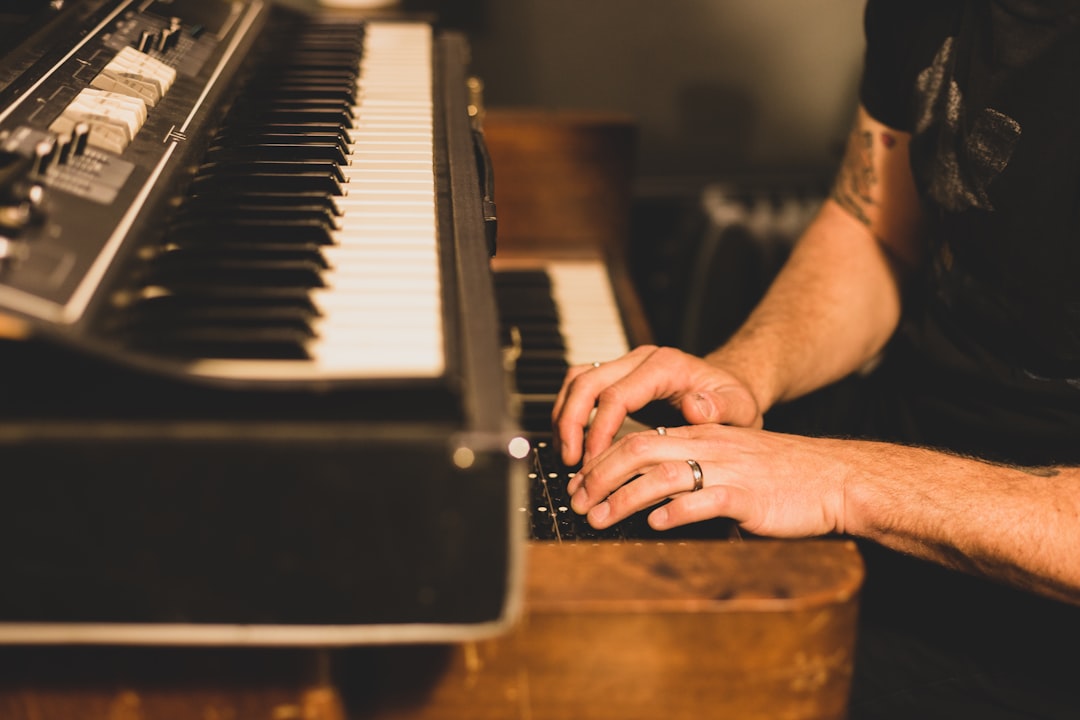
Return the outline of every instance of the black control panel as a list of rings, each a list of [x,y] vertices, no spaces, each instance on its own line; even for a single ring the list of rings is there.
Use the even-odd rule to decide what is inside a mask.
[[[152,229],[161,204],[183,176],[184,164],[198,151],[196,139],[212,113],[269,10],[261,0],[116,0],[83,9],[93,20],[89,33],[83,17],[74,37],[51,37],[41,45],[65,50],[32,54],[13,52],[5,56],[0,111],[0,312],[37,321],[56,328],[73,328],[83,322],[116,258],[130,250],[129,238]],[[64,33],[63,17],[48,19],[53,33]]]

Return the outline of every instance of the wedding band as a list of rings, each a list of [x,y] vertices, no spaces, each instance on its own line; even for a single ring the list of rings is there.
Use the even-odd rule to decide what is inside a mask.
[[[591,363],[593,368],[598,368],[600,367],[602,363],[598,361],[595,361]]]
[[[662,426],[657,426],[655,429],[659,436],[665,436],[667,435],[667,431],[666,427]]]
[[[692,489],[692,492],[700,491],[703,487],[703,472],[698,462],[692,459],[685,460],[692,470],[694,485]]]

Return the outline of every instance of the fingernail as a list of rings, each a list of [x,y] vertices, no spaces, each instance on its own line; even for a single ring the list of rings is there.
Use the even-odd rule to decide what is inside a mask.
[[[583,485],[571,496],[571,508],[580,515],[587,507],[588,499],[588,495]]]
[[[697,393],[695,397],[695,403],[698,410],[706,420],[711,421],[715,418],[715,407],[711,400],[705,395],[701,393]]]
[[[650,516],[650,523],[654,526],[663,526],[667,522],[669,513],[665,506],[653,511]]]
[[[602,502],[596,506],[587,514],[590,521],[604,522],[610,513],[610,507],[607,502]]]

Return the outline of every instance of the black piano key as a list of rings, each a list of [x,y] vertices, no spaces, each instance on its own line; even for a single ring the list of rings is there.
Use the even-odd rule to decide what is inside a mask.
[[[186,199],[180,210],[181,215],[185,212],[187,207],[204,207],[211,211],[218,209],[225,213],[232,205],[271,208],[319,208],[329,216],[338,217],[342,214],[333,200],[327,194],[318,192],[262,192],[250,190],[242,187],[231,186],[218,188],[212,193],[193,192]]]
[[[329,229],[320,220],[290,219],[223,217],[208,217],[178,222],[168,227],[168,237],[171,242],[182,244],[228,243],[235,241],[264,244],[315,245],[334,245],[334,239]]]
[[[548,349],[565,349],[565,344],[560,325],[560,317],[557,310],[550,311],[547,307],[530,312],[525,312],[503,315],[501,321],[504,327],[517,329],[520,335],[522,346],[527,348]]]
[[[254,328],[239,326],[239,327],[170,329],[157,333],[151,331],[141,333],[134,337],[132,344],[142,349],[184,357],[231,359],[256,359],[311,360],[312,356],[309,347],[311,339],[309,333],[279,328]]]
[[[551,288],[551,279],[543,269],[505,269],[496,273],[494,277],[494,284],[498,287],[522,287],[529,286]]]
[[[290,175],[324,174],[340,183],[348,182],[339,164],[330,161],[316,160],[294,160],[242,159],[244,160],[221,161],[215,160],[207,162],[200,166],[196,177],[202,176],[237,175],[241,176],[265,174]]]
[[[521,347],[524,352],[546,351],[556,353],[561,357],[565,357],[566,349],[565,340],[557,325],[520,323],[515,323],[515,327],[519,330]],[[509,333],[504,334],[508,337]]]
[[[215,135],[214,142],[220,144],[241,141],[259,134],[280,134],[302,139],[306,137],[327,136],[336,137],[342,148],[347,151],[350,140],[347,125],[337,122],[271,122],[257,118],[233,122],[223,126]]]
[[[226,285],[255,288],[266,287],[320,288],[325,286],[321,269],[317,263],[301,261],[254,260],[215,260],[207,262],[200,258],[177,257],[168,255],[160,257],[143,270],[141,278],[144,284],[186,288]]]
[[[568,368],[564,358],[531,358],[525,353],[517,361],[515,377],[516,390],[520,393],[555,396],[560,388]]]
[[[316,102],[329,106],[344,106],[355,105],[355,91],[345,84],[320,82],[318,78],[307,78],[302,82],[297,82],[292,76],[285,78],[276,78],[271,82],[262,82],[248,86],[244,95],[257,101],[262,98],[269,98],[275,103],[287,103],[291,101]]]
[[[552,426],[552,403],[548,397],[538,398],[524,395],[519,404],[518,422],[522,430],[529,433],[544,435],[550,434]]]
[[[329,23],[318,23],[308,27],[308,32],[301,36],[299,47],[339,46],[343,48],[354,48],[358,49],[362,46],[361,35],[356,31],[361,27],[357,25],[349,26],[340,26]]]
[[[250,122],[255,121],[268,124],[298,124],[313,123],[339,125],[346,128],[352,125],[352,111],[345,108],[339,109],[335,108],[275,107],[248,107],[236,108],[237,112],[234,118],[242,122]]]
[[[331,102],[319,99],[275,99],[252,97],[234,106],[233,112],[241,118],[253,115],[263,118],[274,119],[307,118],[311,121],[339,121],[351,126],[355,119],[352,102]]]
[[[308,160],[333,162],[339,165],[348,165],[351,159],[337,142],[317,142],[309,138],[299,142],[288,141],[287,136],[278,135],[275,139],[254,137],[250,142],[243,142],[212,147],[208,152],[207,159],[217,162],[225,162],[229,160],[243,161],[256,159],[278,161],[295,161]]]
[[[558,318],[558,310],[553,300],[550,280],[543,272],[522,271],[496,272],[495,289],[501,312],[509,319],[537,317],[544,319]]]
[[[529,321],[558,322],[558,309],[552,297],[550,286],[528,285],[518,286],[501,283],[496,283],[495,288],[500,310],[506,320],[520,322]]]
[[[221,242],[180,242],[174,240],[156,247],[145,249],[139,253],[143,259],[151,262],[160,261],[164,256],[185,258],[190,262],[210,262],[222,260],[241,261],[266,261],[270,260],[300,262],[308,263],[324,269],[329,266],[320,250],[320,246],[314,244],[262,243],[231,239]]]
[[[326,51],[312,50],[304,51],[290,55],[287,59],[287,64],[284,62],[273,68],[266,68],[270,71],[265,77],[272,77],[276,74],[292,74],[298,71],[307,71],[310,76],[317,76],[321,74],[354,71],[359,62],[359,54],[351,52],[343,52],[331,49]]]
[[[326,43],[319,45],[311,44],[303,45],[295,41],[288,50],[277,58],[270,61],[260,69],[260,76],[270,76],[299,68],[326,71],[355,70],[362,55],[360,43],[351,43],[335,45]]]
[[[207,194],[228,192],[239,184],[247,191],[279,192],[283,193],[294,192],[302,193],[311,192],[320,192],[327,195],[342,196],[346,194],[344,186],[329,174],[320,172],[305,173],[243,173],[216,172],[197,176],[192,180],[192,192],[199,194]]]
[[[551,294],[551,288],[538,286],[510,286],[496,285],[496,292],[498,296],[505,305],[508,315],[515,316],[542,313],[544,317],[558,313]]]
[[[134,333],[154,335],[160,339],[164,336],[201,330],[237,328],[249,329],[253,328],[287,330],[309,337],[314,337],[312,322],[319,317],[316,313],[297,307],[210,306],[178,304],[134,307],[121,328]]]
[[[217,306],[288,307],[301,307],[315,311],[308,289],[291,287],[253,287],[174,284],[170,287],[147,284],[133,287],[115,294],[113,298],[114,306],[122,308],[132,308],[140,305],[163,304],[181,304],[211,307]]]
[[[148,313],[165,313],[182,310],[213,312],[223,308],[232,308],[262,310],[292,310],[312,317],[319,314],[307,291],[290,288],[260,288],[253,290],[231,287],[192,289],[167,288],[153,284],[116,293],[112,298],[114,306],[133,312]]]
[[[544,396],[553,399],[561,387],[568,369],[565,340],[561,332],[559,311],[553,299],[550,278],[541,270],[511,270],[496,272],[494,285],[500,317],[500,330],[506,343],[511,336],[510,327],[517,330],[521,351],[516,362],[514,378],[516,392],[532,396]],[[550,429],[550,415],[551,405],[550,401],[533,401],[528,409],[530,417],[522,419],[530,430]]]
[[[312,323],[319,317],[317,311],[306,302],[289,302],[282,298],[261,298],[252,290],[245,296],[236,291],[223,303],[220,298],[183,291],[177,294],[155,285],[154,291],[167,293],[135,301],[120,318],[113,322],[112,330],[128,337],[130,342],[142,348],[193,357],[305,359],[309,357],[308,347],[315,336]]]
[[[214,196],[203,198],[193,202],[185,203],[173,224],[183,224],[188,222],[253,221],[261,221],[270,224],[282,222],[310,222],[320,225],[329,231],[340,229],[340,222],[334,208],[321,204],[282,203],[260,202],[247,198]]]
[[[284,66],[274,73],[254,78],[245,89],[245,95],[250,91],[266,94],[278,86],[295,89],[300,97],[312,97],[311,93],[299,92],[306,88],[329,90],[324,95],[328,98],[353,102],[356,98],[358,75],[355,67],[329,68],[308,68],[300,66]]]

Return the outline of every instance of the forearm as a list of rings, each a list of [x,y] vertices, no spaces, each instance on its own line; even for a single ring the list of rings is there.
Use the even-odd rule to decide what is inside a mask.
[[[895,329],[900,317],[900,269],[915,267],[920,261],[921,211],[908,158],[909,135],[892,130],[876,120],[860,106],[849,137],[848,146],[830,198],[796,245],[790,258],[760,304],[727,344],[706,359],[740,377],[754,395],[762,413],[777,402],[792,399],[848,375],[876,355]]]
[[[874,541],[887,547],[966,572],[985,576],[1054,598],[1080,604],[1080,526],[1080,468],[1014,468],[924,449],[884,444],[844,441],[844,532]]]
[[[896,327],[900,314],[900,289],[892,261],[867,228],[830,199],[795,247],[791,256],[761,302],[731,339],[705,359],[738,375],[753,392],[762,411],[781,401],[792,399],[841,378],[865,364],[879,352]]]

